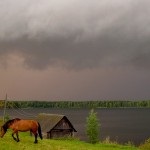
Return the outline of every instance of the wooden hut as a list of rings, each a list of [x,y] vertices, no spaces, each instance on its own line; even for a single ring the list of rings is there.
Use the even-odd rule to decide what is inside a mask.
[[[54,114],[50,114],[42,113],[38,115],[38,119],[37,119],[41,125],[42,130],[43,134],[46,134],[47,136],[47,138],[59,138],[63,137],[72,136],[74,135],[74,132],[77,132],[71,123],[66,116],[62,115]]]

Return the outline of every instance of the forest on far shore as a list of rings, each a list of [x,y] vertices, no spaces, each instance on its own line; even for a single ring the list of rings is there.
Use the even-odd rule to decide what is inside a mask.
[[[95,101],[20,101],[12,101],[8,100],[7,102],[6,100],[6,108],[150,108],[150,100],[136,101],[110,101],[102,100],[104,101],[99,100]],[[0,100],[0,108],[4,108],[5,102],[5,100]]]

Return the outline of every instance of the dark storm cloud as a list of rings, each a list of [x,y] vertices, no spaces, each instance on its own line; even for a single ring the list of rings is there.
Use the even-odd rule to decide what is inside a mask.
[[[149,17],[150,11],[149,6],[150,2],[147,0],[139,1],[141,0],[92,0],[94,1],[88,0],[86,2],[82,0],[60,0],[62,1],[54,0],[26,0],[22,1],[16,0],[13,1],[9,0],[2,0],[0,3],[1,10],[0,11],[0,53],[1,63],[5,64],[4,61],[10,54],[20,54],[24,59],[24,64],[28,67],[38,69],[42,69],[52,65],[57,66],[61,66],[73,69],[77,69],[90,68],[102,66],[115,66],[132,65],[137,67],[149,69],[150,67],[150,31],[149,27],[150,21]]]

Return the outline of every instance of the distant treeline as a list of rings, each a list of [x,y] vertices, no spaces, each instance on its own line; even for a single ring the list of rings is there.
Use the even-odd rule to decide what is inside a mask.
[[[52,101],[54,102],[50,101],[7,101],[6,106],[8,108],[30,108],[28,107],[37,108],[124,108],[129,107],[142,108],[142,107],[146,108],[150,108],[150,100],[145,100],[143,101]],[[0,107],[3,108],[4,106],[4,101],[1,101],[1,103]]]

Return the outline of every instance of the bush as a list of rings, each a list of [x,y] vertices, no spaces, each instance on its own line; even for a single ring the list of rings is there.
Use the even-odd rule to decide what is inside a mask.
[[[138,147],[142,150],[150,150],[150,139],[147,139],[144,144],[143,144]]]
[[[86,125],[86,133],[88,137],[89,141],[89,142],[93,144],[98,142],[99,140],[99,128],[100,126],[99,121],[97,117],[97,115],[94,111],[94,110],[93,108],[90,112],[88,118],[87,116]]]

